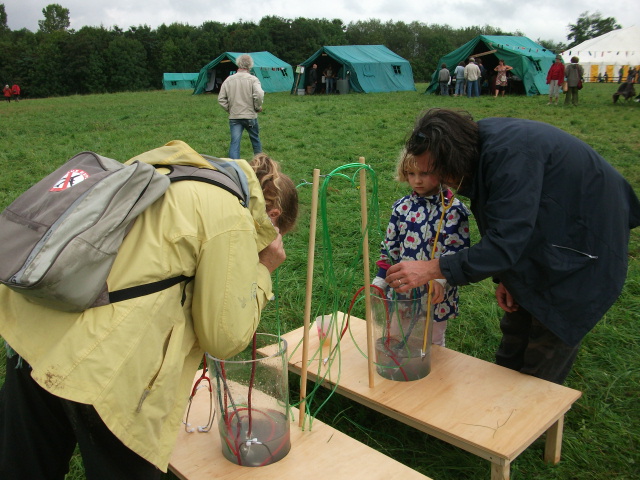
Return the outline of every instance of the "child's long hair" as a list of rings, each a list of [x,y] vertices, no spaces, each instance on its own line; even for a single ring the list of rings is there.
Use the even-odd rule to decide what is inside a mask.
[[[279,163],[272,159],[264,153],[260,153],[254,156],[250,163],[261,185],[266,204],[267,211],[275,208],[281,212],[277,222],[281,235],[293,230],[297,219],[298,209],[298,194],[294,183],[288,176],[281,172]]]
[[[396,172],[396,176],[395,180],[401,182],[408,182],[406,171],[415,171],[418,167],[417,162],[414,155],[408,153],[404,147],[401,151],[397,161]]]

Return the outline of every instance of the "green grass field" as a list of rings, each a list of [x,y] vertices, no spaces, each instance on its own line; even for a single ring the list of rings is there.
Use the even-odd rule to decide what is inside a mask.
[[[380,211],[371,221],[386,224],[392,201],[405,194],[408,188],[393,181],[395,160],[418,114],[430,107],[466,108],[476,119],[492,116],[527,118],[551,123],[589,143],[620,171],[640,194],[640,103],[612,104],[611,97],[618,84],[587,84],[580,94],[579,107],[547,106],[547,97],[510,96],[496,99],[486,96],[474,99],[421,95],[427,85],[419,84],[416,92],[322,96],[292,96],[287,93],[267,94],[260,122],[263,149],[280,163],[297,185],[311,181],[314,167],[326,174],[363,156],[376,173]],[[91,150],[122,161],[174,139],[183,140],[202,153],[226,157],[229,138],[227,118],[213,95],[192,96],[189,91],[152,92],[68,97],[0,103],[0,186],[0,209],[4,207],[38,179],[80,151]],[[513,480],[591,480],[640,478],[640,333],[640,229],[632,232],[629,274],[624,292],[616,303],[586,339],[566,385],[584,392],[582,397],[566,415],[562,462],[552,467],[542,462],[543,442],[539,440],[517,458],[511,469]],[[317,418],[436,480],[489,479],[488,462],[338,396],[334,394]],[[359,194],[347,180],[338,178],[327,189],[325,222],[319,223],[313,314],[331,294],[347,305],[355,290],[349,276],[359,239]],[[264,331],[291,330],[303,324],[311,188],[300,186],[301,214],[298,228],[285,238],[288,260],[277,273],[278,311],[271,305],[259,328]],[[500,316],[490,280],[461,289],[460,317],[448,324],[447,347],[490,361],[500,339],[498,324]],[[321,283],[329,267],[323,261],[322,226],[330,232],[333,245],[332,265],[340,279],[330,289]],[[81,462],[77,456],[67,479],[84,479]],[[241,154],[251,157],[251,147],[245,134]],[[379,238],[371,237],[371,258],[376,257]],[[292,390],[296,392],[298,378],[291,376]],[[2,353],[0,377],[4,378],[4,362]]]

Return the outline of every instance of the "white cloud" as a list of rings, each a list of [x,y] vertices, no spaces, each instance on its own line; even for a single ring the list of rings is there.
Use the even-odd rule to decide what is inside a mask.
[[[373,19],[410,22],[416,21],[428,24],[445,24],[455,28],[489,25],[510,32],[519,31],[534,40],[541,39],[567,43],[568,24],[575,23],[581,13],[598,11],[605,17],[613,17],[624,27],[640,24],[640,10],[637,6],[637,0],[617,0],[614,5],[603,4],[602,0],[540,0],[536,2],[512,2],[508,0],[453,0],[445,4],[433,1],[417,0],[370,0],[366,2],[351,0],[323,0],[319,2],[308,2],[297,0],[249,0],[242,2],[227,0],[192,0],[188,2],[181,0],[108,0],[55,0],[70,11],[71,28],[76,29],[86,26],[118,27],[125,30],[132,26],[146,25],[156,29],[160,24],[182,23],[198,26],[207,21],[230,23],[241,20],[258,22],[263,16],[272,15],[292,19],[300,17],[309,18],[338,18],[347,24],[353,21]],[[42,10],[53,0],[19,0],[5,3],[9,29],[16,30],[25,28],[35,32],[38,28],[38,21],[43,19]]]

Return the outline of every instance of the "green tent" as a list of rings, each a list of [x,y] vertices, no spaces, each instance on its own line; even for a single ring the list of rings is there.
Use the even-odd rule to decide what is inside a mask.
[[[197,76],[198,78],[198,73],[163,73],[163,87],[165,90],[180,89],[191,89],[195,87]]]
[[[299,66],[295,83],[292,89],[292,93],[305,88],[306,82],[306,73],[314,63],[318,65],[318,85],[321,89],[321,79],[322,73],[330,63],[337,76],[337,91],[346,94],[349,90],[360,93],[403,91],[415,91],[415,85],[411,66],[409,62],[382,45],[353,45],[351,46],[326,46],[321,48]]]
[[[250,72],[258,78],[264,91],[268,93],[289,91],[293,82],[293,72],[292,67],[269,52],[264,51],[248,53],[254,61],[254,67]],[[198,76],[193,94],[208,93],[217,93],[223,81],[237,70],[236,59],[244,53],[230,52],[225,52],[202,68]]]
[[[473,56],[480,60],[491,75],[491,86],[495,83],[495,74],[494,69],[498,64],[498,59],[503,59],[505,64],[514,67],[511,71],[512,76],[510,80],[512,91],[528,95],[547,94],[549,90],[545,80],[548,72],[555,59],[555,54],[526,37],[516,36],[495,36],[481,35],[441,58],[438,62],[438,67],[425,93],[435,93],[438,89],[438,73],[442,64],[446,64],[452,74],[459,62],[466,62],[469,57]]]

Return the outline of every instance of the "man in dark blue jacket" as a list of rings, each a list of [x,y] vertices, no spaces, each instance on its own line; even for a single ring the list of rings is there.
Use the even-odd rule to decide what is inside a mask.
[[[501,322],[502,340],[495,361],[500,365],[561,384],[569,373],[582,340],[620,295],[626,277],[629,231],[640,224],[640,202],[628,182],[587,144],[563,131],[545,123],[509,118],[488,118],[475,122],[466,114],[443,109],[432,109],[419,119],[406,145],[407,153],[430,160],[432,173],[451,186],[460,186],[459,193],[469,198],[482,239],[469,249],[431,261],[402,262],[389,268],[386,279],[400,294],[436,278],[445,278],[452,285],[464,285],[491,277],[497,282],[496,297],[505,314]]]

